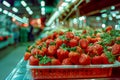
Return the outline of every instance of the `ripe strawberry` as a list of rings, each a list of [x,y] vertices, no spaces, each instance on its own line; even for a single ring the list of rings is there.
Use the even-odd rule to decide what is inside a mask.
[[[74,36],[73,40],[74,39],[78,41],[80,40],[80,37],[78,36]]]
[[[70,58],[65,58],[64,60],[63,58],[62,65],[72,65]]]
[[[94,44],[93,49],[93,53],[100,55],[103,53],[103,49],[102,45],[98,44]]]
[[[61,65],[61,63],[59,59],[52,58],[54,59],[51,60],[51,64],[54,65]]]
[[[81,39],[80,38],[79,43],[82,49],[83,48],[84,49],[88,47],[88,40],[86,39]]]
[[[24,60],[28,60],[30,58],[31,54],[29,52],[25,52],[24,59]]]
[[[61,61],[66,58],[68,58],[68,56],[69,52],[66,50],[62,49],[58,49],[57,52],[57,56],[60,61]]]
[[[119,55],[117,60],[120,62],[120,57]]]
[[[98,42],[98,39],[96,38],[91,38],[90,41],[90,43],[93,43]]]
[[[48,51],[46,47],[42,47],[41,51],[42,50],[45,56],[46,53],[47,54]]]
[[[115,43],[112,47],[112,53],[113,55],[118,54],[120,53],[120,45]]]
[[[34,56],[30,56],[29,60],[29,64],[32,65],[39,65],[39,59],[35,58]]]
[[[80,54],[76,52],[71,51],[68,56],[69,56],[70,59],[73,64],[79,64],[79,60]]]
[[[59,38],[56,39],[56,45],[58,49],[59,47],[60,46],[63,44],[63,41]]]
[[[92,64],[102,64],[102,57],[100,56],[94,56],[92,59]]]
[[[106,32],[110,32],[112,30],[112,26],[108,26],[105,30]]]
[[[83,54],[80,55],[79,62],[81,65],[89,65],[91,62],[90,56],[83,53]]]
[[[47,55],[49,56],[53,56],[56,52],[57,49],[55,45],[51,45],[48,47],[48,51]]]
[[[107,57],[103,52],[101,55],[103,65],[104,64],[109,64],[109,61]]]
[[[78,52],[80,54],[83,52],[81,48],[82,47],[77,46],[76,48],[76,52]]]
[[[66,32],[66,38],[70,39],[74,38],[74,34],[71,32]]]
[[[77,40],[73,39],[72,38],[69,42],[69,46],[72,47],[79,45],[78,44]]]
[[[55,41],[51,39],[47,39],[46,42],[47,48],[51,42],[53,42]]]

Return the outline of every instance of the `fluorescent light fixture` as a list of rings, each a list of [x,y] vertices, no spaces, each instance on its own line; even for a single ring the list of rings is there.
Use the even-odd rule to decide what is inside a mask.
[[[72,4],[73,3],[77,0],[72,0]]]
[[[109,20],[113,20],[113,19],[110,15],[109,18],[108,16]]]
[[[45,11],[45,8],[43,7],[42,6],[41,11]]]
[[[120,15],[118,15],[117,14],[116,19],[120,19]]]
[[[75,24],[77,24],[77,20],[78,21],[75,17],[73,20],[74,25]]]
[[[106,25],[104,24],[102,24],[102,28],[105,28]]]
[[[102,14],[102,17],[105,17],[103,18],[107,17],[107,14]]]
[[[116,13],[112,13],[112,16],[115,17],[116,17]]]
[[[2,8],[0,8],[0,13],[2,10]]]
[[[27,5],[25,1],[21,1],[21,3],[25,8]]]
[[[120,12],[118,11],[111,11],[111,13],[115,13],[118,14]]]
[[[45,6],[45,1],[41,1],[41,6]]]
[[[65,0],[65,2],[71,2],[73,0]]]
[[[111,6],[111,10],[115,10],[115,6]]]
[[[96,20],[99,21],[100,19],[100,17],[96,17]]]
[[[63,2],[61,6],[63,7],[68,5],[68,3],[64,2]]]
[[[30,7],[26,7],[26,9],[27,11],[31,11]]]
[[[10,12],[9,11],[8,16],[11,16],[14,15]]]
[[[14,7],[11,9],[15,12],[18,12],[18,9]]]
[[[8,7],[10,7],[10,5],[7,1],[3,1],[3,4]]]
[[[108,10],[104,9],[99,12],[102,13],[103,13],[107,11]]]
[[[31,11],[29,11],[29,14],[32,15],[34,13]]]
[[[45,15],[45,12],[43,11],[40,13],[43,15]]]
[[[5,14],[8,14],[8,11],[7,10],[3,10],[4,15]]]
[[[62,11],[64,9],[61,5],[58,9],[60,11]]]

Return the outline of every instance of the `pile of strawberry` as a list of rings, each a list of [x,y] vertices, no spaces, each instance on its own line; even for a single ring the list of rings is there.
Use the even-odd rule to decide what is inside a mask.
[[[69,30],[65,32],[59,31],[60,32],[55,32],[52,34],[48,36],[36,41],[36,43],[29,47],[28,47],[26,52],[24,56],[24,60],[29,60],[31,66],[32,65],[81,65],[98,64],[112,64],[116,60],[120,61],[120,32],[116,30],[113,30],[111,26],[107,27],[107,28],[100,31],[98,30],[83,30],[82,33],[79,33],[73,32],[70,30]]]

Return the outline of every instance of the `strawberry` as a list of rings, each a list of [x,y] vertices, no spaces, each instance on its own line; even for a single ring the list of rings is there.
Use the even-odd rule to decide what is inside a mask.
[[[78,41],[80,40],[80,37],[78,36],[74,36],[73,40],[74,39]]]
[[[39,59],[35,58],[34,56],[30,56],[29,60],[29,64],[32,65],[39,65]]]
[[[79,60],[80,54],[76,52],[71,51],[68,56],[69,56],[70,59],[73,64],[79,64]]]
[[[63,58],[62,65],[72,65],[70,58],[65,58],[64,60]]]
[[[115,55],[120,53],[120,45],[115,43],[112,47],[112,54]]]
[[[24,59],[24,60],[28,60],[30,58],[31,54],[29,52],[25,52]]]
[[[68,58],[68,56],[69,52],[66,50],[60,48],[60,49],[57,50],[57,56],[60,61],[61,61],[66,58]]]
[[[66,38],[70,39],[74,38],[74,34],[71,32],[66,32]]]
[[[51,39],[47,39],[46,42],[47,48],[51,42],[53,42],[55,41]]]
[[[54,59],[51,60],[51,64],[54,65],[61,65],[61,63],[59,59],[52,58]]]
[[[120,57],[119,55],[117,60],[120,62]]]
[[[103,52],[101,55],[103,65],[104,64],[109,64],[109,61],[107,57]]]
[[[102,57],[100,56],[94,56],[92,59],[92,64],[102,64]]]
[[[51,45],[48,47],[48,51],[47,55],[49,56],[53,56],[56,52],[57,49],[55,45]]]
[[[84,65],[89,65],[91,62],[90,56],[83,53],[82,55],[81,53],[79,60],[79,64]]]
[[[78,52],[80,54],[83,52],[81,48],[82,47],[77,46],[76,48],[76,52]]]
[[[106,27],[105,31],[108,32],[110,32],[112,30],[112,26],[107,26],[109,27]]]
[[[93,49],[93,53],[98,54],[96,55],[101,55],[103,51],[103,49],[102,45],[98,44],[94,44]]]
[[[80,38],[79,43],[82,49],[83,48],[84,49],[88,47],[88,40],[86,39],[81,39]]]
[[[56,45],[58,49],[59,47],[60,46],[63,44],[63,41],[59,38],[56,39]]]
[[[79,45],[78,44],[77,40],[75,39],[71,39],[69,42],[69,46],[72,47]]]

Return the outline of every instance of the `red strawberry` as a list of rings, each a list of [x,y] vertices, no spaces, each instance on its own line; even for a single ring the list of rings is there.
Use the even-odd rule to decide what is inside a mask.
[[[24,60],[28,60],[30,58],[31,54],[28,52],[26,52],[24,56]]]
[[[72,65],[70,58],[65,58],[64,60],[63,58],[62,65]]]
[[[54,59],[51,60],[51,64],[54,65],[61,65],[61,63],[59,59],[52,58]]]
[[[56,41],[56,45],[58,49],[59,47],[60,46],[64,43],[63,42],[61,39],[57,38]]]
[[[86,39],[80,39],[79,43],[82,49],[83,48],[84,49],[88,47],[88,40]]]
[[[73,64],[79,64],[79,60],[80,54],[76,52],[71,51],[68,56],[69,56],[70,59]]]
[[[79,45],[78,44],[77,40],[75,39],[71,39],[69,42],[69,46],[72,47]]]
[[[67,50],[59,49],[57,51],[57,56],[60,61],[61,61],[66,58],[68,57],[69,52]]]
[[[91,62],[90,56],[85,54],[81,54],[79,59],[79,63],[82,65],[89,65]]]
[[[66,32],[66,38],[70,39],[74,38],[74,34],[71,32]]]
[[[39,65],[39,59],[35,58],[34,56],[30,56],[29,60],[29,64],[32,65]]]
[[[77,52],[81,54],[83,52],[81,48],[82,47],[77,46],[76,49]]]
[[[105,30],[106,32],[110,32],[112,30],[112,26],[108,26]]]
[[[105,53],[101,54],[102,59],[102,63],[105,64],[109,64],[109,61],[106,55],[104,54]]]
[[[51,42],[53,42],[55,41],[51,39],[47,39],[46,42],[47,48]]]
[[[103,49],[102,45],[98,44],[94,44],[93,49],[93,53],[100,55],[102,54],[103,50]]]
[[[120,53],[120,45],[115,43],[112,47],[112,53],[113,55],[118,54]]]
[[[55,45],[51,45],[48,47],[48,51],[47,55],[49,56],[53,56],[56,52],[57,49]]]
[[[48,51],[46,47],[42,47],[42,52],[43,50],[44,55],[47,54]]]
[[[120,63],[120,56],[118,56],[118,60]]]
[[[92,59],[92,64],[102,64],[102,57],[100,56],[94,56]]]
[[[80,40],[80,37],[78,36],[74,36],[74,39],[78,41]]]

